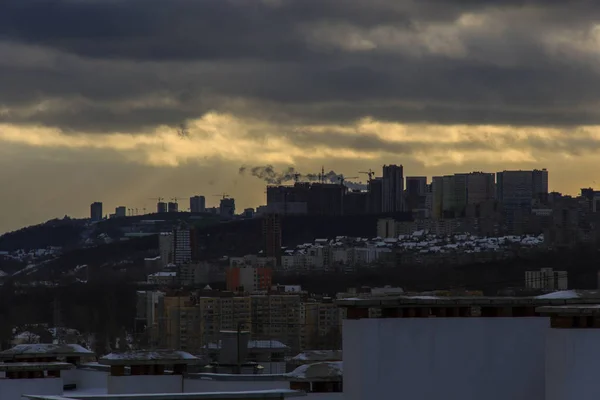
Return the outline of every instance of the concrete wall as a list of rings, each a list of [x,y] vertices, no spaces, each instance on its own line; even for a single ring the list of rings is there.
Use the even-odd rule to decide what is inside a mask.
[[[199,379],[184,379],[184,387],[185,393],[215,392],[224,391],[254,391],[261,390],[284,389],[289,389],[289,381],[250,381],[215,380]]]
[[[69,372],[71,376],[70,380],[77,385],[77,390],[83,390],[93,388],[106,388],[108,384],[108,379],[109,373],[107,372],[90,369],[75,369],[77,370],[62,371],[65,372]],[[63,378],[67,384],[66,377]]]
[[[549,319],[540,317],[525,317],[521,318],[406,318],[344,320],[343,332],[344,362],[344,400],[361,400],[399,398],[427,400],[452,399],[521,400],[543,400],[545,388],[545,336],[549,329]]]
[[[154,376],[148,375],[144,376],[137,375],[133,376],[109,376],[107,394],[137,394],[160,393],[181,393],[183,386],[183,379],[181,375],[170,375]]]
[[[0,379],[0,400],[21,400],[22,395],[63,395],[63,382],[62,378],[45,378],[41,379]]]
[[[600,329],[550,329],[547,336],[546,359],[546,400],[578,399],[583,400],[600,398],[600,377],[598,372],[600,368]]]

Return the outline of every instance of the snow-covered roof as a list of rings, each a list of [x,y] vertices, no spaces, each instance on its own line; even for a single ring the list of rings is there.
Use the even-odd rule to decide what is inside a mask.
[[[301,365],[288,374],[287,375],[294,380],[311,381],[341,381],[343,376],[343,361],[336,361],[334,362],[323,362]]]
[[[292,358],[290,359],[295,362],[303,362],[310,361],[314,362],[331,361],[342,361],[342,350],[305,350],[304,352],[300,353]]]
[[[267,350],[270,349],[275,349],[282,350],[290,348],[283,343],[279,341],[275,340],[248,340],[248,349],[256,349],[254,350],[263,349]],[[210,343],[203,347],[210,349],[215,349],[213,350],[221,349],[221,340],[217,343]],[[226,332],[225,330],[220,332]],[[231,332],[236,332],[235,330]]]
[[[573,290],[565,290],[563,291],[559,291],[546,294],[538,296],[535,297],[538,299],[570,299],[577,298],[581,297],[580,294]]]
[[[160,271],[162,272],[157,272],[153,274],[152,274],[148,276],[157,277],[174,277],[178,274],[175,272],[170,272]]]
[[[200,360],[191,354],[183,351],[165,350],[156,350],[148,351],[141,350],[137,351],[129,351],[120,353],[114,352],[104,356],[99,359],[99,364],[110,365],[125,365],[132,364],[136,365],[147,364],[190,364],[198,362]]]
[[[93,352],[77,344],[20,344],[10,349],[0,352],[0,359],[26,358],[37,355],[43,355],[52,357],[73,356],[93,355]]]

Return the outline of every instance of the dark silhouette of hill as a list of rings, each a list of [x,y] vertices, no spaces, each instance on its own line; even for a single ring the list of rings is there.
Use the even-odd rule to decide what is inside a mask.
[[[0,251],[15,251],[21,249],[26,250],[46,248],[51,246],[64,247],[74,247],[80,242],[81,235],[85,228],[86,220],[73,219],[66,217],[62,219],[54,219],[38,225],[28,227],[15,231],[4,234],[0,237]]]

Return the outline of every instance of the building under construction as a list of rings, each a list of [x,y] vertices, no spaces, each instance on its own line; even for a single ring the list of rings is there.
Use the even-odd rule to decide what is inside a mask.
[[[304,214],[313,215],[354,215],[367,213],[367,192],[355,191],[349,191],[345,185],[341,184],[331,183],[298,182],[293,185],[289,185],[267,186],[267,209],[269,213],[284,215],[300,215]]]

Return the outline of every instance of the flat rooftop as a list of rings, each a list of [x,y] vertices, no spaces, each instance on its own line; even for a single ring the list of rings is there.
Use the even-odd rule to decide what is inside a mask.
[[[128,365],[132,364],[137,365],[166,364],[194,364],[200,362],[200,359],[184,351],[168,350],[153,350],[149,351],[142,350],[138,351],[129,351],[121,353],[114,352],[100,358],[98,362],[104,365]]]
[[[66,357],[89,356],[95,355],[93,352],[77,344],[21,344],[0,352],[0,360],[37,357]]]
[[[281,399],[306,396],[306,392],[291,390],[266,390],[262,391],[224,392],[181,393],[163,394],[130,394],[108,395],[74,395],[73,397],[63,396],[24,395],[23,397],[32,400],[198,400],[225,399],[229,400],[260,399]]]

